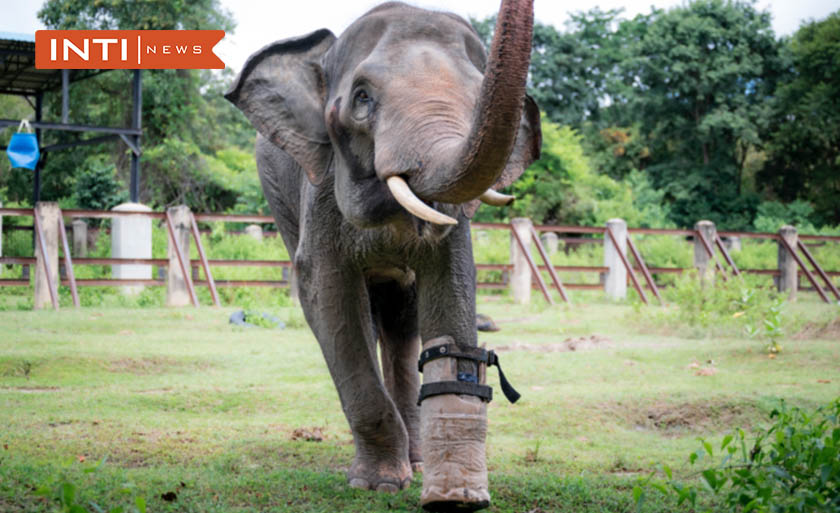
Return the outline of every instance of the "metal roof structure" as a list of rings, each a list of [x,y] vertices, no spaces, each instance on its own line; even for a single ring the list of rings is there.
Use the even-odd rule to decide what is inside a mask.
[[[0,94],[24,96],[35,111],[35,121],[30,124],[36,131],[41,157],[35,171],[33,204],[40,200],[40,171],[49,152],[84,145],[97,144],[119,138],[132,150],[130,195],[133,202],[139,201],[139,167],[142,109],[142,91],[141,70],[134,70],[132,93],[132,127],[123,128],[73,124],[69,123],[69,84],[97,75],[110,70],[72,70],[36,69],[35,64],[35,35],[4,32],[0,32]],[[80,132],[94,132],[102,135],[67,143],[42,146],[42,130],[56,130]],[[43,93],[60,92],[62,96],[61,122],[42,122]],[[19,125],[20,120],[0,119],[0,128]],[[30,98],[34,96],[34,104]]]

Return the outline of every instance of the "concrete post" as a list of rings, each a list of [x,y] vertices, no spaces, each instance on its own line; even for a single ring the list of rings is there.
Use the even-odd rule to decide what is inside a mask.
[[[75,219],[72,223],[72,241],[73,257],[86,257],[88,249],[87,229],[88,227],[86,222],[80,219]]]
[[[191,300],[184,276],[183,276],[175,248],[172,243],[171,238],[167,237],[168,243],[168,256],[169,260],[167,276],[167,288],[166,305],[171,306],[185,306],[191,304]],[[182,205],[168,208],[173,225],[175,238],[178,242],[185,259],[185,268],[190,272],[189,256],[190,252],[190,235],[191,217],[190,209],[186,206]]]
[[[58,222],[60,210],[56,202],[37,202],[34,215],[38,215],[45,245],[47,261],[47,267],[54,284],[57,290],[59,284],[58,261],[58,249],[59,241]],[[34,233],[36,243],[35,254],[36,258],[34,288],[34,310],[52,307],[50,291],[42,260],[39,237]]]
[[[111,223],[111,257],[116,258],[152,258],[152,219],[148,217],[135,215],[112,218]],[[145,264],[119,264],[112,266],[112,277],[116,279],[152,279],[152,266]],[[137,211],[152,212],[150,207],[137,203],[124,203],[113,208],[112,211]],[[122,286],[121,291],[126,294],[136,294],[142,291],[144,287],[140,285]]]
[[[742,245],[740,236],[732,236],[724,238],[724,242],[725,246],[730,253],[739,252],[742,250]]]
[[[546,232],[540,235],[542,243],[546,250],[549,256],[551,256],[557,253],[559,245],[559,238],[557,234],[553,232]]]
[[[256,224],[252,224],[245,227],[245,234],[259,241],[263,241],[263,231],[261,226]]]
[[[625,299],[627,295],[627,270],[622,262],[621,255],[627,256],[627,224],[623,219],[615,218],[607,221],[606,225],[607,229],[611,230],[615,238],[618,248],[613,243],[609,235],[605,233],[604,240],[604,266],[608,268],[604,282],[605,292],[610,299]]]
[[[694,246],[694,266],[697,270],[701,280],[713,280],[715,268],[714,260],[710,257],[700,237],[695,237]],[[716,228],[713,222],[707,220],[703,220],[695,223],[695,230],[703,234],[714,252],[714,243],[716,235]]]
[[[510,281],[511,291],[514,301],[519,304],[529,304],[531,293],[532,273],[526,257],[520,248],[512,232],[511,234],[511,248],[510,252],[513,269]],[[530,248],[532,221],[528,218],[515,218],[511,220],[512,228],[518,235],[528,249]]]
[[[793,257],[780,241],[779,243],[777,256],[778,268],[780,274],[777,282],[778,292],[788,292],[788,299],[792,301],[795,299],[798,288],[798,269],[797,264]],[[787,225],[780,227],[779,235],[784,238],[793,249],[797,249],[798,236],[796,228],[792,226]]]

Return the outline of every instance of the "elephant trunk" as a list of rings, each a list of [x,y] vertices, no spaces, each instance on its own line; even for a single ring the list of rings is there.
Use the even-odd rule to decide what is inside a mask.
[[[453,169],[452,162],[447,162],[446,169],[418,173],[411,177],[410,184],[412,190],[421,198],[447,203],[464,203],[479,197],[498,180],[504,169],[515,142],[525,99],[527,74],[529,69],[533,23],[533,0],[503,0],[498,17],[471,129]]]

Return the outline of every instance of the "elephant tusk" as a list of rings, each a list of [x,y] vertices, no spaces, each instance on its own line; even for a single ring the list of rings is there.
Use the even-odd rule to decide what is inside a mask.
[[[516,198],[513,196],[500,193],[492,189],[487,189],[479,198],[481,202],[493,206],[501,207],[509,205],[514,202]]]
[[[386,179],[387,186],[398,203],[411,213],[419,218],[434,224],[447,225],[453,225],[458,223],[456,219],[438,212],[427,205],[416,196],[402,177],[398,176],[392,176]]]

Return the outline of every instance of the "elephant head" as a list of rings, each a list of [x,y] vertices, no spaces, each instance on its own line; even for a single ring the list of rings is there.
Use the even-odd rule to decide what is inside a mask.
[[[538,155],[541,142],[538,107],[525,93],[533,20],[532,0],[503,0],[494,37],[488,56],[475,29],[453,14],[425,11],[397,2],[377,6],[355,22],[337,39],[328,29],[270,44],[250,57],[226,97],[244,112],[262,136],[283,149],[299,164],[312,184],[319,185],[331,174],[337,204],[343,216],[360,227],[382,225],[408,210],[424,220],[442,225],[456,222],[452,217],[460,207],[470,217],[481,198],[493,204],[508,202],[508,197],[493,192],[515,180]]]

